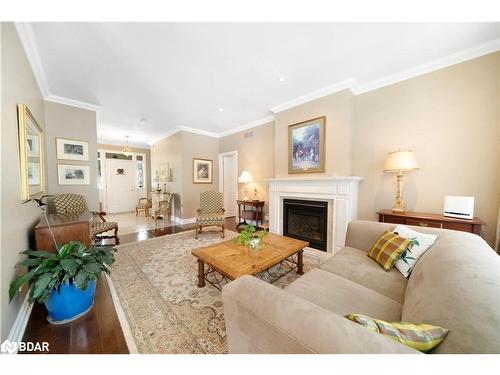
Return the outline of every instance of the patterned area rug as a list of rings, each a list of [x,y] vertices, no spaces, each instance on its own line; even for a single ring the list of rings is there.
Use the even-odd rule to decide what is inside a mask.
[[[205,229],[197,241],[194,237],[194,230],[119,246],[111,276],[120,302],[128,322],[139,353],[227,353],[227,348],[222,303],[220,291],[208,284],[203,288],[197,288],[197,261],[190,253],[193,249],[222,241],[219,230]],[[293,271],[279,280],[274,285],[283,288],[299,276]],[[315,258],[304,255],[304,272],[318,266],[320,261]],[[226,230],[226,239],[232,239],[237,233]]]

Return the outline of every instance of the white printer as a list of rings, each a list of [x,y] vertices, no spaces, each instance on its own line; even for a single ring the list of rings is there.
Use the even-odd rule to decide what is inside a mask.
[[[449,217],[464,219],[473,219],[474,203],[474,197],[468,196],[445,196],[444,203],[443,215]]]

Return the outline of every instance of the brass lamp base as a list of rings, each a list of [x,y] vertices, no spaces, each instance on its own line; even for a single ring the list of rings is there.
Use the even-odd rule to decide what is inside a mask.
[[[397,175],[397,192],[393,209],[392,209],[394,213],[401,213],[405,212],[404,201],[402,195],[402,189],[401,187],[403,178],[403,174],[400,170]]]

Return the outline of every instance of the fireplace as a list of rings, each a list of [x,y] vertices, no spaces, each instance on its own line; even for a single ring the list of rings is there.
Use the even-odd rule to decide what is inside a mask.
[[[328,222],[328,202],[324,201],[298,200],[296,199],[283,199],[283,235],[301,240],[308,241],[311,247],[323,251],[327,252]]]

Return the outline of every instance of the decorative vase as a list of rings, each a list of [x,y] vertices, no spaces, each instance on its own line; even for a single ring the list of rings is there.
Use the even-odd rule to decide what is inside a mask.
[[[61,284],[59,290],[53,289],[50,294],[48,301],[45,303],[48,313],[47,320],[53,324],[63,324],[74,320],[86,314],[93,306],[96,287],[95,281],[89,281],[87,288],[84,290],[79,289],[74,283],[67,283]]]

